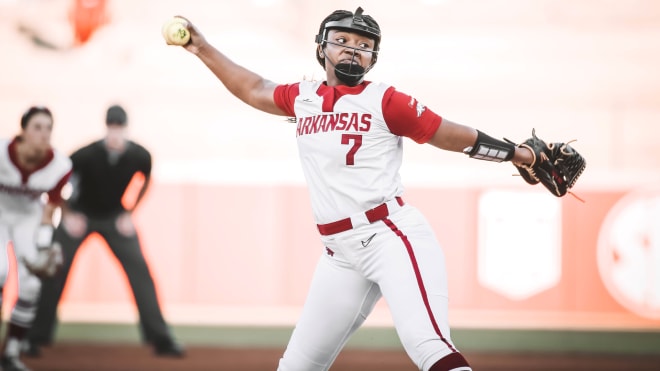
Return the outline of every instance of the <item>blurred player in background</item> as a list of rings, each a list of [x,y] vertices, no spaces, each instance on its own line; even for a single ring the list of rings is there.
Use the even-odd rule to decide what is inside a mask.
[[[480,131],[442,118],[412,97],[388,85],[364,80],[366,73],[376,64],[381,38],[380,26],[359,7],[355,13],[343,10],[335,11],[322,21],[316,40],[315,57],[326,72],[326,81],[304,81],[287,85],[277,84],[235,63],[208,42],[191,23],[186,24],[192,37],[184,48],[200,59],[231,93],[252,107],[268,113],[295,118],[299,154],[309,189],[314,216],[324,246],[301,315],[279,364],[279,371],[306,370],[328,370],[349,338],[362,324],[382,296],[387,301],[398,334],[407,353],[418,368],[425,371],[470,371],[471,367],[451,340],[448,319],[448,286],[443,252],[430,225],[416,208],[404,202],[399,168],[402,162],[403,136],[420,143],[429,143],[441,149],[466,153],[471,157],[496,162],[509,161],[530,164],[535,160],[531,151],[491,137]]]
[[[142,146],[127,138],[127,112],[120,106],[114,105],[108,108],[106,116],[106,134],[104,138],[81,148],[72,154],[73,172],[71,178],[72,194],[64,206],[62,220],[55,232],[54,240],[61,244],[64,258],[61,272],[51,279],[44,280],[42,291],[34,326],[28,337],[26,353],[30,356],[39,356],[39,345],[52,344],[54,337],[57,308],[75,255],[83,241],[91,234],[96,232],[103,237],[122,266],[130,284],[138,310],[143,341],[152,345],[157,356],[184,357],[184,350],[174,339],[162,315],[152,277],[144,257],[131,214],[140,203],[149,186],[152,162],[150,153]],[[133,178],[138,173],[143,175],[144,181],[133,204],[125,206],[122,199]]]
[[[61,264],[62,260],[61,252],[53,243],[53,214],[62,201],[61,192],[71,173],[71,162],[69,158],[51,147],[51,134],[53,127],[53,116],[47,107],[31,107],[22,115],[20,125],[22,132],[12,140],[0,139],[0,250],[0,295],[6,283],[9,269],[8,246],[11,240],[16,260],[18,287],[18,297],[11,313],[0,364],[3,371],[29,370],[19,359],[21,343],[34,320],[41,282],[39,277],[53,275]]]
[[[98,30],[110,21],[109,13],[108,0],[20,0],[16,2],[19,7],[19,30],[25,34],[38,46],[56,50],[63,50],[81,46],[87,43]]]

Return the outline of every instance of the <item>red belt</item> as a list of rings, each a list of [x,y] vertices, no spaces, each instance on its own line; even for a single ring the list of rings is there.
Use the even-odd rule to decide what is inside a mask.
[[[325,224],[318,224],[317,226],[321,235],[330,235],[350,230],[354,228],[354,227],[351,217],[343,219],[337,221]],[[389,216],[390,212],[386,203],[384,203],[369,210],[364,212],[364,214],[369,223],[381,220]],[[403,206],[404,202],[402,198],[397,196],[395,199],[399,206]]]

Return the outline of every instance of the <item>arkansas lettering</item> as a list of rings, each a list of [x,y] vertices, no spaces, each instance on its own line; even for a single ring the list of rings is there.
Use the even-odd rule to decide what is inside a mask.
[[[328,114],[298,118],[298,122],[296,136],[332,131],[354,131],[367,132],[370,128],[372,115],[367,113],[332,113]]]
[[[36,199],[40,197],[47,190],[40,190],[30,189],[26,187],[22,186],[19,187],[10,185],[0,184],[0,193],[6,193],[10,195],[20,195],[25,196],[30,199]]]

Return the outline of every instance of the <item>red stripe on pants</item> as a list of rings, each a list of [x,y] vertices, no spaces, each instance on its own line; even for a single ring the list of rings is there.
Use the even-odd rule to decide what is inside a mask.
[[[406,235],[405,236],[389,218],[383,219],[383,220],[388,227],[400,238],[406,247],[416,278],[420,292],[430,320],[436,333],[452,352],[456,352],[456,350],[444,337],[438,325],[430,306],[426,290],[412,246]]]

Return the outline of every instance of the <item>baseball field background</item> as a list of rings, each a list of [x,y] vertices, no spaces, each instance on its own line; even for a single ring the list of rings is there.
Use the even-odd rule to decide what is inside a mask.
[[[283,348],[301,308],[314,265],[322,252],[297,156],[294,126],[281,118],[257,112],[230,95],[192,54],[164,43],[159,28],[168,17],[179,14],[190,18],[211,42],[236,61],[279,83],[324,77],[313,55],[320,21],[333,10],[363,8],[379,22],[383,35],[380,57],[369,79],[390,83],[448,119],[518,141],[529,137],[533,127],[544,140],[569,141],[587,160],[587,168],[570,195],[559,199],[524,183],[510,164],[493,164],[406,141],[402,172],[405,201],[421,209],[434,227],[447,257],[450,286],[450,320],[458,346],[467,351],[543,352],[660,355],[660,150],[657,144],[660,133],[660,4],[652,0],[619,1],[599,0],[442,0],[344,1],[291,0],[211,1],[107,0],[100,18],[76,17],[76,0],[0,0],[0,27],[3,43],[0,71],[0,137],[18,134],[20,114],[30,105],[43,104],[52,109],[55,119],[54,146],[67,153],[103,135],[105,109],[116,102],[128,108],[130,136],[151,150],[154,162],[153,185],[135,216],[164,312],[180,339],[188,345],[246,348],[251,346]],[[60,309],[59,341],[137,344],[136,312],[129,287],[120,268],[100,239],[92,235],[76,258]],[[348,346],[402,352],[383,301]],[[15,294],[11,277],[2,309],[5,321]],[[74,42],[75,30],[93,30],[85,42]]]

